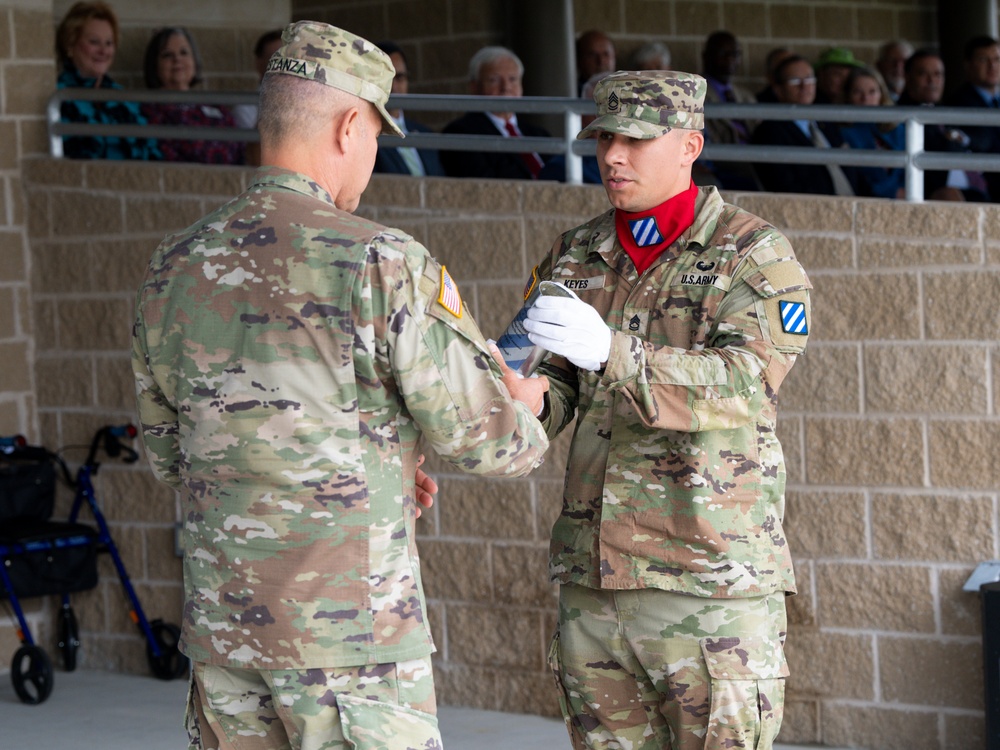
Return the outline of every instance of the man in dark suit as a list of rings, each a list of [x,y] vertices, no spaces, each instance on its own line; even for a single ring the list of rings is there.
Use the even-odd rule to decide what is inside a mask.
[[[441,151],[441,161],[448,176],[459,177],[517,179],[536,179],[545,163],[537,153],[498,153],[455,151]],[[469,67],[470,89],[473,94],[485,96],[519,97],[523,95],[522,80],[524,67],[519,58],[510,50],[503,47],[493,46],[481,49],[471,58]],[[443,129],[444,133],[486,135],[512,137],[550,135],[544,129],[520,122],[514,112],[470,112],[451,122]]]
[[[773,192],[823,194],[830,195],[854,195],[854,189],[849,177],[850,171],[835,165],[813,165],[761,162],[754,165],[758,177],[766,190]],[[750,139],[752,144],[827,148],[838,148],[842,142],[838,130],[826,128],[812,121],[763,121],[754,131]],[[811,64],[802,56],[792,55],[781,62],[775,70],[775,83],[773,87],[779,103],[810,105],[816,98],[816,77]]]
[[[374,173],[407,174],[417,176],[443,176],[445,173],[436,150],[414,148],[407,146],[383,146],[379,145],[374,169]],[[393,42],[385,41],[376,45],[391,58],[395,71],[391,87],[391,94],[407,94],[409,77],[407,61],[401,48]],[[422,133],[433,132],[430,128],[418,122],[405,118],[402,109],[395,109],[388,112],[403,133]]]
[[[964,64],[966,81],[947,103],[952,106],[1000,109],[1000,42],[991,36],[977,36],[967,42],[964,49]],[[963,130],[969,137],[969,150],[980,153],[1000,153],[1000,126],[963,126]],[[1000,173],[986,173],[985,177],[991,202],[1000,202]]]
[[[897,103],[901,106],[935,106],[941,104],[945,83],[945,67],[942,59],[936,50],[925,48],[916,51],[905,61],[905,88]],[[982,172],[956,170],[930,170],[924,172],[924,191],[926,199],[956,201],[987,201],[988,197]],[[930,152],[968,152],[971,139],[964,130],[940,125],[929,124],[924,126],[924,150]]]

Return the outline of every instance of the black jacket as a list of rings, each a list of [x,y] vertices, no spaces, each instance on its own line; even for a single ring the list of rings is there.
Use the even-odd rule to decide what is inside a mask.
[[[531,173],[518,153],[500,153],[453,151],[442,151],[439,155],[447,176],[460,177],[513,179],[531,179]],[[473,112],[464,115],[445,126],[443,133],[489,135],[502,135],[494,124],[485,113]],[[550,136],[547,131],[519,120],[518,126],[524,136]]]
[[[374,172],[378,173],[399,174],[410,174],[405,162],[397,150],[397,146],[408,146],[406,139],[393,138],[394,145],[388,146],[380,146],[377,153]],[[422,162],[427,176],[444,176],[445,173],[436,150],[418,149],[418,154]],[[428,133],[433,131],[423,124],[406,119],[406,126],[409,131],[416,133]]]
[[[771,162],[754,163],[755,171],[765,190],[771,192],[820,194],[835,195],[834,185],[828,169],[823,165],[790,164]],[[753,131],[750,143],[760,145],[815,147],[812,142],[793,121],[764,121]],[[821,129],[833,148],[839,147],[843,142],[838,130],[820,125]],[[843,170],[852,185],[856,185],[854,170],[844,166]]]

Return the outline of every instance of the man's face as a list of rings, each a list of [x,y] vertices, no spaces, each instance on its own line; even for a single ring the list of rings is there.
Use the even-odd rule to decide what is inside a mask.
[[[654,207],[689,188],[691,166],[700,151],[696,143],[693,152],[689,140],[702,138],[698,131],[675,129],[664,135],[649,139],[639,139],[605,131],[600,132],[597,139],[597,157],[602,180],[610,202],[616,208],[631,212],[643,211]]]
[[[914,61],[906,78],[906,91],[913,100],[921,104],[937,104],[942,97],[944,86],[944,65],[941,59],[937,57],[923,57]]]
[[[703,57],[704,68],[707,74],[723,82],[728,82],[732,76],[738,72],[742,59],[742,50],[737,40],[724,38],[705,50]]]
[[[264,45],[261,51],[261,56],[255,59],[255,67],[261,80],[266,72],[267,65],[273,55],[283,44],[283,40],[279,37]]]
[[[901,91],[905,82],[905,72],[906,50],[898,45],[892,45],[878,61],[876,65],[889,87],[895,91]]]
[[[390,94],[408,94],[408,70],[403,56],[399,53],[393,52],[389,56],[394,68],[395,72],[391,85]],[[389,111],[391,115],[398,118],[401,110],[397,108]]]
[[[816,74],[817,78],[817,89],[823,92],[829,100],[834,103],[841,103],[843,99],[843,93],[844,85],[850,73],[851,68],[847,66],[835,64],[824,65]]]
[[[579,58],[577,62],[581,78],[587,80],[597,73],[615,70],[616,60],[615,48],[610,38],[602,34],[591,34],[582,39]]]
[[[485,64],[481,67],[478,80],[473,83],[473,94],[486,96],[521,97],[523,93],[522,86],[522,76],[517,63],[512,57],[501,57]],[[494,112],[495,115],[503,119],[507,119],[513,114],[509,112]]]
[[[786,66],[780,73],[781,80],[774,88],[780,102],[794,104],[811,104],[815,101],[816,89],[816,78],[812,67],[807,61],[795,61]]]
[[[993,90],[1000,84],[1000,46],[994,45],[980,48],[974,51],[972,57],[966,62],[966,74],[970,83],[980,87]]]

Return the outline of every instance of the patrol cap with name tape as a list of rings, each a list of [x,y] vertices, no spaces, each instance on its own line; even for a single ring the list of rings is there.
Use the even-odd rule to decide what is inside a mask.
[[[298,21],[287,26],[282,33],[282,45],[269,60],[265,75],[280,74],[295,76],[320,83],[352,94],[372,103],[378,110],[383,120],[382,133],[405,137],[385,109],[395,72],[391,59],[374,44],[352,33],[325,23],[310,21]]]
[[[592,137],[602,131],[618,133],[637,139],[650,139],[666,134],[674,128],[700,130],[704,127],[704,103],[707,87],[706,80],[701,76],[681,71],[618,71],[608,75],[599,82],[593,92],[598,111],[597,118],[579,132],[577,139]]]

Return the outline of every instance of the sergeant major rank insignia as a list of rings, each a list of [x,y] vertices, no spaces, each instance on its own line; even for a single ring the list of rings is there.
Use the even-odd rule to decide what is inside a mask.
[[[456,284],[444,266],[441,266],[441,278],[440,291],[438,302],[449,312],[458,318],[462,318],[462,301]]]

